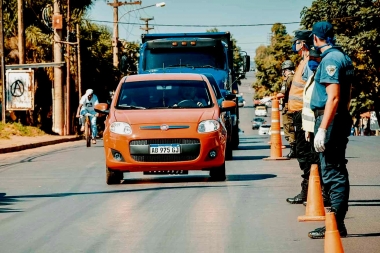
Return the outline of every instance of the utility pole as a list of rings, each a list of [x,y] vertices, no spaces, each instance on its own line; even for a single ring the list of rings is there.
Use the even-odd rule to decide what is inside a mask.
[[[53,132],[57,133],[60,135],[64,135],[64,104],[63,87],[62,83],[63,80],[62,67],[54,67],[54,84],[53,91],[54,89],[53,96],[54,94],[53,101]],[[54,0],[54,14],[53,18],[54,36],[54,62],[58,63],[62,62],[62,46],[61,42],[62,34],[62,16],[60,12],[59,0]]]
[[[19,64],[24,64],[25,62],[25,39],[24,20],[24,14],[23,16],[24,8],[24,0],[18,0],[18,40],[19,60]]]
[[[5,65],[4,46],[4,36],[3,17],[3,0],[0,0],[0,48],[1,72],[2,92],[2,123],[6,123],[5,115],[6,111],[6,103],[5,84]]]
[[[106,3],[109,5],[113,7],[113,24],[114,22],[113,31],[113,38],[112,42],[113,50],[113,64],[115,68],[118,68],[119,63],[118,56],[118,39],[119,35],[118,30],[118,24],[119,20],[118,15],[118,7],[125,5],[137,5],[137,4],[141,5],[142,1],[128,2],[118,2],[118,0],[114,0],[114,2],[112,3]]]
[[[66,107],[65,128],[65,135],[69,135],[71,131],[71,116],[70,105],[71,101],[70,97],[71,93],[70,76],[70,44],[68,43],[66,45]],[[66,27],[67,33],[66,42],[70,42],[70,0],[67,0],[67,22]]]
[[[78,78],[78,88],[79,100],[81,99],[82,95],[82,87],[81,70],[81,63],[80,46],[80,28],[79,24],[76,25],[77,35],[77,58]]]
[[[149,33],[149,30],[155,29],[153,27],[149,27],[149,21],[154,20],[154,17],[150,17],[152,18],[140,18],[140,20],[145,21],[145,27],[141,27],[139,28],[143,30],[147,33]]]

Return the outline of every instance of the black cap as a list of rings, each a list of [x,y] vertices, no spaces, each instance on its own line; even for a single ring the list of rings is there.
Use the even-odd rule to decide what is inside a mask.
[[[316,35],[319,38],[323,40],[326,40],[329,36],[329,38],[333,38],[334,37],[334,33],[332,24],[326,21],[319,21],[321,22],[316,22],[313,26],[312,30],[312,34]]]
[[[297,40],[307,41],[311,41],[310,34],[311,36],[311,31],[309,30],[297,30],[296,32],[295,30],[295,35],[293,39],[292,38],[292,42],[296,41]]]

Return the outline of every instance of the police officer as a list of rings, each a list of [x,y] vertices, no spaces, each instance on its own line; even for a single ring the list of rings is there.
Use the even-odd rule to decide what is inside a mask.
[[[300,169],[303,171],[302,177],[303,179],[301,183],[301,192],[294,197],[285,199],[287,202],[293,204],[301,204],[306,201],[308,188],[308,184],[310,173],[310,169],[312,164],[318,163],[318,158],[312,150],[310,142],[306,141],[305,136],[305,132],[302,127],[303,92],[309,76],[314,73],[308,68],[309,53],[312,42],[310,37],[311,31],[309,30],[297,30],[295,34],[293,47],[293,51],[298,53],[302,58],[295,72],[289,93],[288,110],[293,115],[293,124],[295,131],[296,154]]]
[[[321,51],[322,60],[315,74],[315,84],[311,99],[310,107],[314,112],[316,118],[314,132],[315,133],[314,144],[315,149],[319,154],[320,159],[323,184],[329,191],[329,195],[331,203],[331,211],[335,213],[338,228],[341,237],[347,236],[347,232],[344,222],[348,206],[349,193],[350,189],[348,172],[346,167],[347,161],[345,158],[345,153],[352,122],[348,109],[350,98],[351,82],[354,70],[351,59],[344,53],[340,47],[334,46],[334,39],[333,26],[327,21],[318,22],[313,25],[312,34],[313,42],[316,49]],[[320,238],[324,238],[325,232],[325,227],[322,227],[308,233],[309,237],[315,239]]]
[[[293,124],[292,113],[288,112],[288,103],[289,91],[293,80],[295,65],[291,60],[286,60],[281,64],[283,80],[281,87],[281,92],[283,96],[281,100],[282,108],[282,114],[284,130],[285,138],[288,142],[290,146],[290,152],[285,156],[289,158],[296,158],[294,129]]]

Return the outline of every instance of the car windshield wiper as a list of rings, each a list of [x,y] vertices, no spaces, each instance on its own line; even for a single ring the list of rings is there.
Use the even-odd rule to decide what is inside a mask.
[[[119,105],[118,104],[117,109],[148,109],[145,107],[131,105]]]
[[[175,64],[166,66],[167,67],[183,67],[194,68],[194,66],[187,64]]]

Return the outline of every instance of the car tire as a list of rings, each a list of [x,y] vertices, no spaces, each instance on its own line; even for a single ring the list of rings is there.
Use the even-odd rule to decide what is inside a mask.
[[[232,160],[233,156],[233,150],[231,142],[230,144],[227,144],[226,147],[225,156],[225,160]]]
[[[123,173],[119,171],[115,171],[111,170],[108,168],[106,168],[106,182],[108,185],[119,184],[120,184],[120,182],[123,178]]]
[[[225,162],[220,166],[215,168],[214,168],[210,170],[210,176],[212,181],[225,181],[226,179]]]
[[[232,149],[236,149],[234,150],[238,149],[239,143],[239,128],[237,127],[233,127],[232,132]]]

